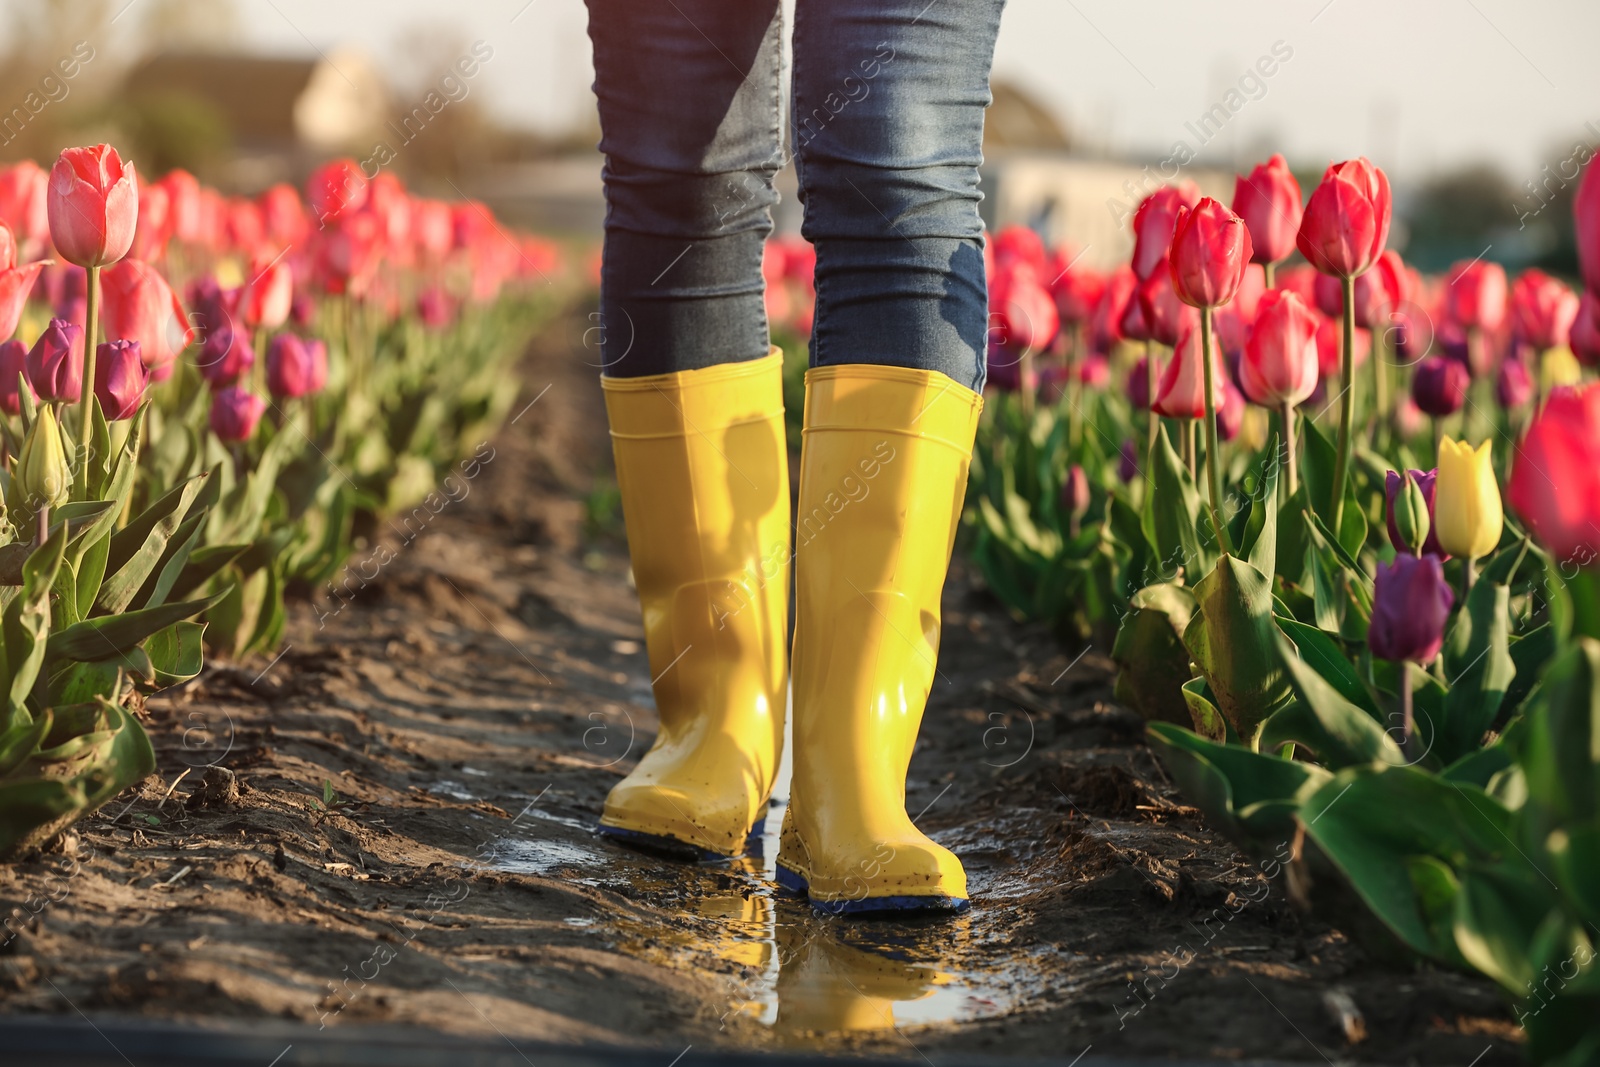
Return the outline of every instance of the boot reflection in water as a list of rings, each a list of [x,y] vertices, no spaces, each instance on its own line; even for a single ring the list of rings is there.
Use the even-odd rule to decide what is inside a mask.
[[[896,1025],[895,1005],[929,997],[937,988],[952,982],[951,976],[936,967],[846,945],[815,924],[779,924],[778,939],[780,969],[776,987],[777,1009],[775,1028],[781,1033],[798,1035],[819,1032],[890,1030]]]
[[[684,0],[671,4],[588,0],[601,124],[607,213],[599,324],[606,401],[661,727],[654,746],[607,800],[601,829],[627,841],[732,857],[764,819],[782,738],[789,565],[795,565],[793,792],[780,837],[778,880],[829,912],[959,909],[967,905],[966,877],[956,857],[915,829],[905,810],[905,778],[938,657],[940,595],[960,512],[983,386],[988,317],[977,178],[990,67],[1003,0],[927,6],[926,0],[795,0],[792,145],[782,143],[778,110],[784,18],[779,0]],[[769,346],[761,268],[779,168],[794,157],[807,237],[815,247],[815,326],[810,341],[797,519],[791,548],[779,357]]]

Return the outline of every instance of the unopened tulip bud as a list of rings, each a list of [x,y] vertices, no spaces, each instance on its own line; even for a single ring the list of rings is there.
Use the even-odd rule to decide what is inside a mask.
[[[27,375],[38,396],[45,401],[77,402],[82,394],[83,377],[82,326],[60,318],[51,320],[26,357]]]
[[[1412,395],[1418,408],[1430,415],[1437,417],[1447,416],[1461,410],[1471,383],[1471,374],[1465,364],[1449,356],[1428,356],[1418,365],[1412,384]]]
[[[109,423],[129,419],[137,412],[149,383],[149,373],[142,360],[140,342],[124,339],[101,344],[97,348],[94,390],[104,416]]]
[[[1416,556],[1401,554],[1391,562],[1378,564],[1373,597],[1373,609],[1368,631],[1368,643],[1374,656],[1391,661],[1429,662],[1439,653],[1454,597],[1445,579],[1440,559],[1430,555]]]
[[[226,442],[238,442],[247,440],[252,437],[266,407],[265,400],[237,386],[230,386],[215,393],[209,416],[210,427],[218,438]]]
[[[28,507],[36,511],[40,507],[53,507],[65,502],[69,493],[72,477],[59,427],[50,405],[44,405],[39,410],[30,432],[24,441],[15,471],[19,489]]]
[[[1427,502],[1419,485],[1409,476],[1402,477],[1391,470],[1386,477],[1395,484],[1389,513],[1395,537],[1394,544],[1397,551],[1421,556],[1431,525]]]

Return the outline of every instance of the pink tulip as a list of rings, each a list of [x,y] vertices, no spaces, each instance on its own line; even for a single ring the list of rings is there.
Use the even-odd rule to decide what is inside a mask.
[[[281,254],[270,256],[259,252],[251,261],[248,279],[239,298],[239,313],[246,325],[252,328],[276,329],[287,321],[293,302],[293,274],[287,259]]]
[[[1362,274],[1375,263],[1385,247],[1392,218],[1392,201],[1388,179],[1382,170],[1363,158],[1330,165],[1306,206],[1297,238],[1297,247],[1311,265],[1321,272],[1350,278]]]
[[[168,194],[171,237],[187,244],[197,244],[202,236],[201,188],[193,175],[181,169],[176,169],[163,176],[159,183]]]
[[[1574,198],[1573,208],[1576,242],[1582,275],[1586,287],[1591,293],[1600,294],[1600,166],[1590,161]]]
[[[1515,335],[1539,351],[1567,344],[1579,309],[1579,298],[1563,283],[1536,269],[1529,269],[1519,276],[1510,293],[1509,306],[1512,328]]]
[[[1569,344],[1576,357],[1586,366],[1600,366],[1600,296],[1591,291],[1586,291],[1580,299],[1578,311],[1569,332]]]
[[[358,211],[366,201],[368,190],[368,181],[359,164],[351,159],[338,159],[324,165],[314,172],[308,182],[307,195],[313,214],[319,225],[326,226],[337,221],[347,212]]]
[[[1003,268],[990,293],[991,329],[999,331],[999,341],[1010,348],[1041,350],[1049,346],[1059,330],[1059,314],[1054,302],[1031,268],[1019,263],[1009,268]]]
[[[143,359],[157,381],[164,380],[162,372],[193,339],[194,333],[179,302],[166,281],[156,269],[139,260],[125,259],[102,274],[103,322],[108,337],[138,341]]]
[[[1201,199],[1193,209],[1182,208],[1178,211],[1169,260],[1174,289],[1183,302],[1198,308],[1217,308],[1230,302],[1239,288],[1243,274],[1253,255],[1249,231],[1240,218],[1218,201],[1208,197]]]
[[[299,193],[291,185],[280,183],[269,188],[259,196],[258,202],[262,215],[266,237],[271,244],[280,249],[297,245],[305,238],[309,225]]]
[[[1199,419],[1205,416],[1204,368],[1200,353],[1200,331],[1197,324],[1186,328],[1175,350],[1174,358],[1167,366],[1159,385],[1154,410],[1164,417]],[[1214,346],[1211,353],[1213,379],[1221,387],[1226,378]]]
[[[138,200],[139,204],[134,238],[128,254],[133,258],[148,261],[158,259],[164,252],[171,235],[171,199],[167,188],[160,183],[140,185]]]
[[[0,223],[0,338],[9,338],[16,331],[26,303],[41,273],[50,261],[42,261],[17,266],[17,247],[11,229],[4,223]],[[0,381],[0,389],[4,388],[4,383]]]
[[[0,221],[8,225],[18,238],[39,251],[49,236],[47,193],[49,182],[48,173],[31,160],[25,160],[0,169]]]
[[[1200,199],[1199,188],[1191,181],[1185,180],[1175,185],[1162,186],[1141,202],[1133,217],[1135,245],[1131,266],[1141,281],[1149,279],[1167,257],[1173,238],[1180,208],[1193,207]]]
[[[1274,289],[1262,298],[1240,364],[1241,385],[1247,397],[1255,403],[1276,409],[1285,405],[1298,405],[1307,399],[1315,389],[1319,373],[1317,336],[1319,325],[1316,315],[1292,292]]]
[[[52,240],[65,260],[84,267],[97,267],[114,263],[128,254],[136,228],[138,201],[138,183],[133,163],[124,164],[113,147],[103,144],[91,147],[65,149],[50,172],[47,206]]]
[[[1237,177],[1232,209],[1245,223],[1249,230],[1253,248],[1252,262],[1264,264],[1275,263],[1286,258],[1293,252],[1303,213],[1301,189],[1282,155],[1274,154],[1266,164],[1258,164],[1249,175]]]
[[[1177,345],[1185,329],[1191,324],[1198,330],[1199,312],[1179,298],[1173,285],[1171,270],[1163,267],[1141,282],[1138,291],[1138,301],[1141,307],[1146,331],[1149,339],[1170,347]]]
[[[1448,315],[1463,328],[1495,331],[1506,318],[1508,298],[1507,280],[1504,268],[1498,264],[1480,259],[1457,263],[1448,274],[1450,279],[1446,293],[1446,306]]]
[[[12,416],[20,415],[21,407],[19,387],[26,384],[30,397],[37,401],[37,394],[26,378],[26,358],[28,346],[18,338],[0,343],[0,409]]]

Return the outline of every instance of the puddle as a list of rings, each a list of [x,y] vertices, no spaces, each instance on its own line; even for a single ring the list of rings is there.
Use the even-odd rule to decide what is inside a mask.
[[[561,869],[574,867],[591,868],[607,866],[609,859],[594,851],[578,845],[551,840],[507,837],[496,841],[491,851],[481,858],[492,869],[514,874],[547,875]]]
[[[468,790],[464,783],[452,780],[440,780],[427,787],[427,791],[436,795],[445,796],[458,801],[473,801],[480,799]]]

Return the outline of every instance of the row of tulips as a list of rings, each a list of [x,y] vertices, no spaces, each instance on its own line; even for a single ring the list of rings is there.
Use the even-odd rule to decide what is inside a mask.
[[[1050,621],[1069,642],[1108,641],[1119,666],[1118,697],[1150,720],[1150,739],[1185,794],[1249,853],[1265,859],[1292,845],[1288,891],[1385,955],[1421,957],[1486,973],[1513,997],[1536,1063],[1588,1064],[1600,1051],[1600,838],[1600,437],[1600,249],[1600,168],[1589,167],[1575,201],[1581,290],[1533,269],[1510,281],[1499,265],[1478,260],[1425,279],[1388,246],[1393,202],[1387,176],[1364,158],[1331,166],[1307,199],[1280,156],[1239,177],[1231,207],[1184,183],[1156,190],[1135,213],[1132,261],[1105,276],[1079,267],[1071,250],[1048,251],[1030,231],[1001,231],[991,242],[991,400],[973,463],[970,548],[994,592],[1020,614]]]
[[[370,179],[353,161],[334,161],[313,174],[305,195],[283,184],[254,199],[224,198],[180,170],[148,184],[110,146],[67,149],[48,172],[28,162],[0,170],[0,471],[5,507],[0,526],[0,859],[28,852],[154,769],[151,747],[137,717],[144,696],[197,675],[205,649],[232,655],[271,650],[281,640],[287,592],[298,586],[340,604],[377,575],[345,564],[361,542],[421,528],[449,501],[440,487],[477,473],[483,443],[515,399],[514,360],[564,290],[554,246],[506,231],[480,203],[449,204],[412,196],[387,172]]]

